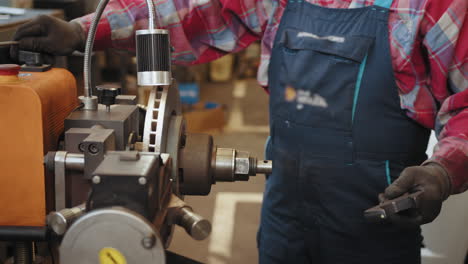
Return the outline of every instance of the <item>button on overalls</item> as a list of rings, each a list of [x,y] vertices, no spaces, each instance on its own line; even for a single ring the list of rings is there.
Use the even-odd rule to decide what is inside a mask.
[[[408,118],[400,106],[398,90],[393,74],[389,43],[388,19],[391,0],[377,0],[374,6],[351,9],[329,9],[301,1],[289,1],[283,15],[274,44],[269,72],[271,140],[267,148],[267,154],[274,162],[274,170],[267,181],[263,204],[260,230],[258,235],[260,263],[379,264],[411,264],[420,263],[420,249],[421,241],[420,228],[402,229],[389,224],[373,224],[366,222],[363,216],[364,210],[378,204],[378,196],[400,173],[407,166],[418,165],[426,159],[425,152],[430,131]]]

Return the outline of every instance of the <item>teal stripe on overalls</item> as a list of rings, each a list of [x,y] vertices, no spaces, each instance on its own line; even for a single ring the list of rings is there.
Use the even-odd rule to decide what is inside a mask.
[[[361,85],[363,76],[364,73],[367,60],[367,53],[360,65],[360,66],[356,83],[354,97],[353,101],[352,116],[352,121],[354,124],[355,110],[356,112],[357,103],[359,95]]]
[[[390,169],[390,165],[389,160],[386,160],[385,163],[386,177],[388,185],[390,185],[392,183],[391,180]]]
[[[363,76],[365,70],[367,59],[367,54],[364,59],[362,61],[360,65],[360,66],[356,83],[354,97],[353,101],[352,116],[352,123],[354,123],[355,113],[357,106],[358,99],[361,85]],[[391,7],[393,0],[376,0],[374,4],[376,6],[382,7],[387,9]]]

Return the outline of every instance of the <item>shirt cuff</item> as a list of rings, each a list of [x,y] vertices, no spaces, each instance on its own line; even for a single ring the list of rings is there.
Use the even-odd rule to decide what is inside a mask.
[[[454,142],[448,138],[439,142],[435,150],[433,155],[430,159],[423,163],[423,165],[428,163],[433,162],[437,163],[443,167],[447,172],[451,181],[452,190],[452,194],[460,193],[466,191],[468,188],[468,156],[465,152],[468,147],[465,142],[457,142],[459,141]]]

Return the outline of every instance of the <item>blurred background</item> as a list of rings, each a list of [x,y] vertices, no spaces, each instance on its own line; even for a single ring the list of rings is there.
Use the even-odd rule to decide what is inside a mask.
[[[259,43],[255,43],[247,49],[237,54],[226,56],[209,64],[190,67],[173,66],[173,77],[177,79],[189,132],[207,132],[214,135],[215,144],[250,151],[254,156],[263,157],[265,141],[269,133],[268,120],[268,95],[257,83],[255,79],[256,71],[259,63],[260,47]],[[258,176],[245,183],[228,184],[219,183],[214,186],[210,195],[206,197],[186,197],[187,201],[200,214],[213,223],[213,234],[206,240],[201,242],[192,240],[181,228],[176,228],[170,250],[204,263],[218,264],[257,263],[256,234],[260,218],[260,212],[265,180],[263,176]],[[466,259],[468,246],[468,193],[451,197],[445,204],[440,217],[433,223],[423,226],[424,240],[424,248],[422,248],[423,264],[468,264]],[[0,41],[7,41],[11,39],[17,27],[40,14],[47,14],[69,20],[92,12],[97,4],[95,0],[0,0],[0,8],[4,7],[21,8],[19,9],[0,9]],[[107,83],[121,86],[123,94],[138,94],[140,104],[146,104],[149,91],[137,87],[135,69],[135,58],[128,52],[113,50],[107,50],[93,54],[93,74],[97,83]],[[76,76],[80,94],[83,90],[82,77],[83,58],[80,53],[66,58],[56,58],[56,66],[69,69]],[[433,135],[428,151],[429,156],[436,140]],[[0,264],[4,261],[1,256],[5,254],[0,252]]]

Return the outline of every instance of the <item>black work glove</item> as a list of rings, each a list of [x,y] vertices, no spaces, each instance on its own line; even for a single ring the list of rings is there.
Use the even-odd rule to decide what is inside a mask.
[[[440,164],[430,162],[422,166],[417,166],[409,167],[402,171],[399,178],[389,186],[385,190],[384,194],[379,198],[384,201],[394,199],[408,192],[412,192],[421,190],[425,191],[419,196],[419,208],[410,209],[402,214],[396,214],[389,217],[390,221],[402,227],[413,227],[432,222],[440,213],[442,202],[447,199],[451,192],[451,182],[447,172]]]
[[[10,52],[11,58],[18,59],[18,49],[63,56],[69,55],[76,50],[84,51],[86,36],[80,25],[76,22],[67,22],[63,20],[49,16],[43,15],[19,27],[14,36],[14,40],[19,41],[19,45],[12,46]]]

